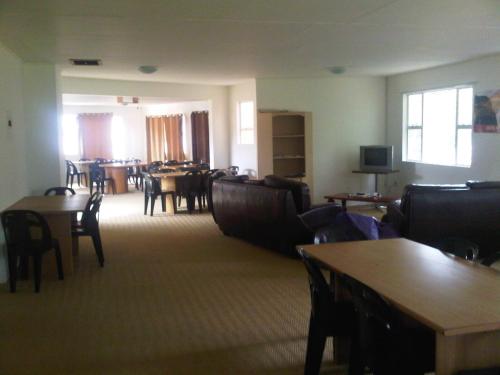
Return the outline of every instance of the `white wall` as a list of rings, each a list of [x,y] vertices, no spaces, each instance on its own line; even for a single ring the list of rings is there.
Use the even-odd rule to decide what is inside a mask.
[[[253,80],[239,84],[229,87],[229,96],[230,100],[229,109],[230,120],[231,148],[230,164],[233,165],[239,166],[241,174],[257,175],[257,147],[256,143],[257,137],[255,132],[255,142],[253,145],[245,144],[238,144],[238,103],[244,101],[250,101],[254,102],[255,113],[254,116],[254,128],[257,129],[256,123],[257,119],[256,90],[256,80]]]
[[[146,142],[145,119],[145,112],[143,108],[131,105],[127,106],[102,106],[80,105],[63,105],[63,113],[77,115],[80,113],[112,113],[117,116],[121,116],[124,123],[125,133],[123,134],[125,158],[131,157],[146,160]],[[71,158],[78,160],[81,155],[65,155]]]
[[[446,66],[393,76],[389,77],[387,81],[387,143],[395,145],[395,159],[401,172],[394,176],[390,188],[391,192],[399,194],[406,183],[463,183],[469,179],[500,180],[500,134],[472,134],[472,164],[470,168],[429,165],[418,163],[402,162],[402,121],[403,117],[402,108],[402,97],[404,93],[417,90],[447,87],[462,84],[472,84],[476,93],[484,90],[500,88],[500,54],[497,55]]]
[[[24,196],[38,193],[48,187],[59,183],[58,138],[57,127],[57,110],[56,101],[54,67],[49,65],[25,64],[15,55],[0,44],[0,117],[0,185],[0,212]],[[0,233],[0,282],[5,281],[7,277],[4,247],[3,229]],[[12,123],[12,127],[7,126],[10,119]]]
[[[56,73],[54,65],[45,64],[23,63],[23,86],[24,119],[26,126],[26,152],[28,185],[32,194],[42,194],[48,187],[60,185],[59,139],[58,116],[58,101],[56,91]]]
[[[213,150],[211,164],[215,168],[226,168],[229,163],[229,144],[228,105],[228,88],[224,86],[167,83],[109,80],[63,77],[61,84],[61,92],[71,94],[140,96],[147,97],[167,98],[176,101],[208,101],[210,105],[209,115],[210,133],[210,149]]]
[[[313,198],[315,202],[324,202],[323,196],[329,193],[369,191],[373,191],[373,176],[354,174],[350,172],[359,167],[359,145],[385,144],[385,78],[366,78],[336,77],[327,79],[257,79],[256,88],[258,109],[307,111],[312,113],[313,143],[313,164],[314,190]]]

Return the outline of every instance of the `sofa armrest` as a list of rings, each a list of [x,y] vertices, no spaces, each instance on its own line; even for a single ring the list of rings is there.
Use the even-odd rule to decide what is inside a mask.
[[[401,200],[397,200],[388,204],[387,209],[387,214],[382,217],[382,222],[387,223],[391,223],[393,227],[398,233],[402,233],[403,225],[405,220],[405,216],[401,210]]]

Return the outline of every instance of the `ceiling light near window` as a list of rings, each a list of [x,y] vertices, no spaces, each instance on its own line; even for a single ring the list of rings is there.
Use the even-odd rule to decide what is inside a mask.
[[[139,71],[145,74],[150,74],[154,73],[159,69],[155,66],[147,65],[142,65],[144,66],[139,66]]]

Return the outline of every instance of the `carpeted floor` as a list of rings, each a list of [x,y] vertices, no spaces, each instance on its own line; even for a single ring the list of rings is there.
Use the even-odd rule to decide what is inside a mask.
[[[173,216],[161,213],[160,206],[154,217],[142,215],[143,194],[105,195],[101,211],[101,226],[106,262],[104,269],[99,268],[91,242],[82,238],[76,273],[63,281],[44,279],[41,294],[34,294],[32,280],[19,282],[17,294],[8,293],[6,284],[0,288],[0,375],[83,374],[302,374],[305,352],[310,304],[306,272],[300,262],[236,239],[223,236],[208,213],[190,215],[183,213]],[[331,345],[326,352],[323,372],[329,374],[342,373],[331,364]]]

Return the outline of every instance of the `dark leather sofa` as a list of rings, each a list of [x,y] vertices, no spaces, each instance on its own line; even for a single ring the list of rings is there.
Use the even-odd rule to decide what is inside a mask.
[[[312,210],[309,189],[307,184],[271,175],[261,180],[248,180],[248,176],[232,176],[222,177],[214,181],[212,188],[213,212],[214,218],[219,227],[224,234],[234,236],[265,247],[275,249],[290,255],[296,255],[295,248],[296,244],[310,243],[312,239],[311,230],[303,225],[297,215]],[[332,211],[325,207],[323,215],[330,215]],[[316,211],[318,216],[322,215],[320,206]]]
[[[479,246],[479,258],[487,258],[500,250],[500,182],[486,181],[470,181],[465,184],[455,185],[409,185],[405,187],[401,200],[390,204],[386,215],[383,220],[392,223],[402,236],[415,241],[433,246],[448,238],[459,238],[473,242]]]

